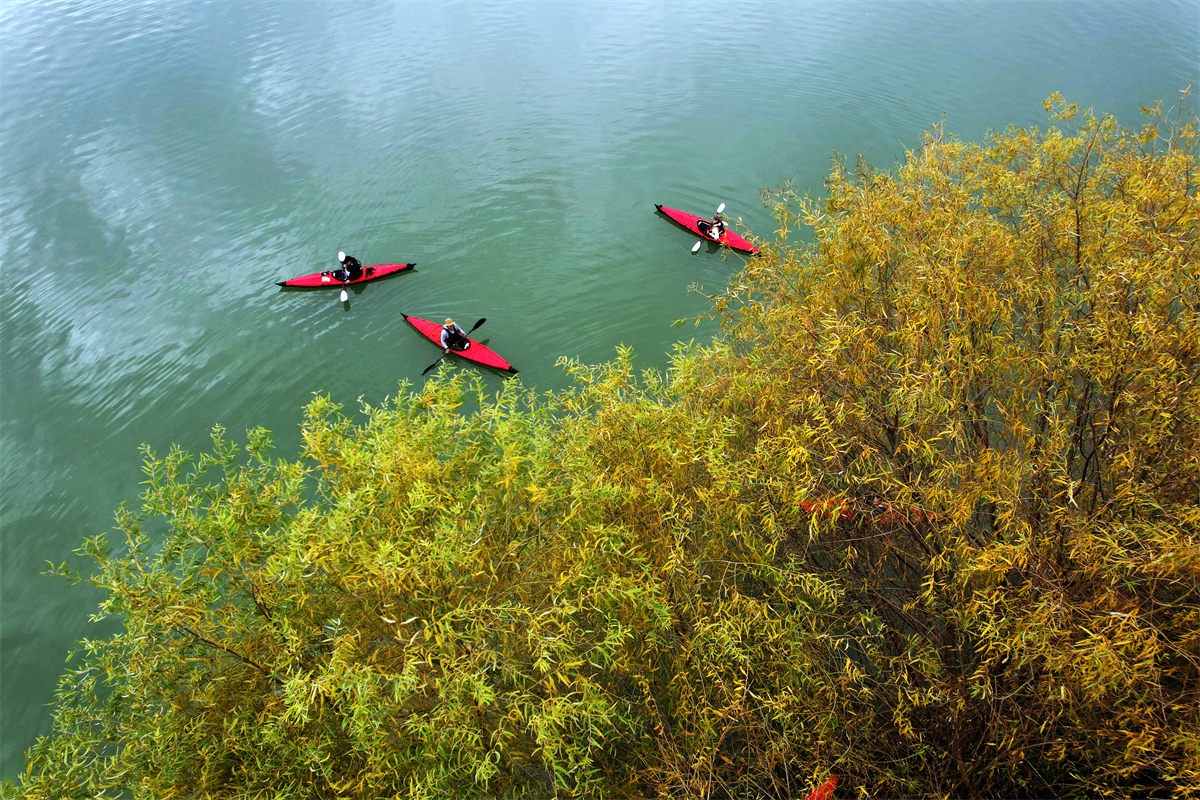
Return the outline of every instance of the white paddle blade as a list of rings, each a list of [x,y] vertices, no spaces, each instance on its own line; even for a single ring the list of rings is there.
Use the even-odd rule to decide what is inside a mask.
[[[347,301],[348,295],[344,288],[340,293],[340,301],[344,303]]]
[[[692,248],[690,252],[694,253],[698,252],[703,242],[702,240],[698,240]]]
[[[718,214],[722,213],[725,208],[725,203],[723,202],[721,203],[720,203],[716,210],[717,215]]]

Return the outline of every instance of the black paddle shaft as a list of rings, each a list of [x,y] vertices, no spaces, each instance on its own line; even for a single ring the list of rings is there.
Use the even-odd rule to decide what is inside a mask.
[[[423,370],[421,374],[425,375],[442,361],[448,353],[444,352],[438,359]],[[486,322],[486,318],[480,318],[466,334],[469,334],[480,327],[480,326]]]

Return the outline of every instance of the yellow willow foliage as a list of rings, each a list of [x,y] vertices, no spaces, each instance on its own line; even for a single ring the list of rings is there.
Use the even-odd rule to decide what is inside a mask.
[[[271,459],[265,431],[236,446],[216,428],[211,454],[146,454],[143,510],[119,512],[120,543],[98,536],[84,545],[105,598],[98,615],[122,622],[119,634],[82,644],[59,688],[54,731],[31,750],[18,790],[31,797],[801,797],[833,773],[841,796],[1185,796],[1200,792],[1200,388],[1196,127],[1149,109],[1147,128],[1133,133],[1051,98],[1060,131],[1011,130],[968,145],[935,128],[893,173],[836,165],[821,199],[769,193],[777,234],[713,302],[724,331],[708,346],[679,346],[666,373],[638,372],[628,349],[601,366],[564,361],[572,388],[538,397],[511,380],[493,395],[479,377],[445,371],[418,390],[402,385],[396,400],[347,412],[322,396],[308,405],[299,460]]]
[[[894,173],[837,165],[820,199],[800,198],[787,187],[766,196],[784,232],[811,227],[812,242],[797,248],[782,237],[715,302],[726,320],[729,355],[710,400],[741,420],[762,470],[798,499],[844,497],[859,501],[854,514],[827,516],[821,531],[797,530],[787,544],[798,563],[838,581],[844,590],[836,620],[863,650],[854,657],[875,696],[863,706],[876,762],[924,760],[925,790],[953,795],[1078,792],[1123,794],[1138,786],[1182,794],[1200,792],[1200,706],[1197,702],[1200,487],[1200,214],[1195,123],[1172,125],[1154,108],[1143,131],[1131,132],[1050,98],[1064,130],[1011,130],[968,145],[935,128]],[[878,727],[883,712],[892,718],[894,732]]]

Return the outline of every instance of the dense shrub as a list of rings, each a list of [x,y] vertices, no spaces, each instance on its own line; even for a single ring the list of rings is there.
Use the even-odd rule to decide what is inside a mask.
[[[493,397],[470,375],[448,374],[353,417],[320,396],[308,408],[300,460],[272,460],[264,431],[237,448],[217,429],[211,455],[148,457],[143,511],[119,514],[120,549],[97,537],[85,545],[122,634],[84,644],[58,690],[55,730],[31,751],[23,785],[30,795],[476,797],[801,797],[831,773],[841,776],[839,796],[1178,795],[1200,792],[1200,385],[1200,235],[1195,126],[1149,109],[1147,127],[1134,133],[1051,99],[1064,130],[1011,130],[968,145],[934,130],[894,173],[837,165],[817,201],[784,189],[766,194],[779,228],[712,306],[724,329],[711,345],[678,349],[667,374],[637,373],[627,350],[600,367],[565,362],[575,388],[538,397],[511,381]]]

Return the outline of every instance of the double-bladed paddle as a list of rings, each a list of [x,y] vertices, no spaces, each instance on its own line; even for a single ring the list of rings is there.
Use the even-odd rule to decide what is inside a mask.
[[[691,253],[696,253],[699,249],[704,240],[703,238],[693,246]],[[717,207],[716,214],[718,215],[724,211],[725,205],[724,201]],[[697,222],[697,228],[699,228],[699,222]]]
[[[424,375],[430,371],[440,363],[445,356],[449,354],[449,351],[445,351],[438,359],[423,370],[421,374]],[[467,333],[468,335],[486,322],[486,318],[480,318]]]

